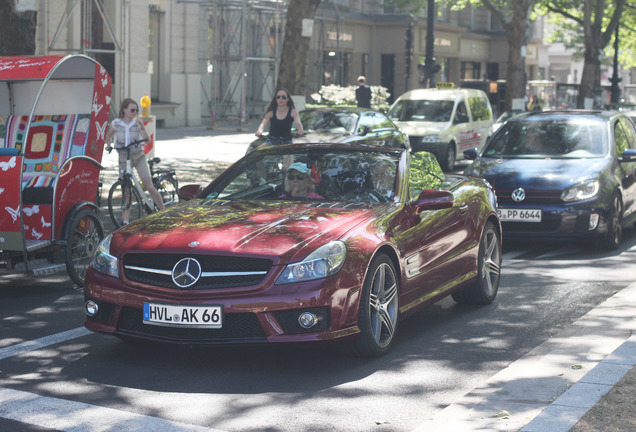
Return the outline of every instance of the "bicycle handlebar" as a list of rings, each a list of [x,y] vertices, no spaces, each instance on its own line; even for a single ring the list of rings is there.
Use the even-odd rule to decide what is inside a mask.
[[[122,148],[120,149],[122,150],[126,150],[130,148],[130,147],[137,146],[144,142],[148,142],[149,141],[146,137],[142,139],[132,141],[129,145]],[[111,153],[114,147],[111,144],[107,145],[106,149],[109,154]]]

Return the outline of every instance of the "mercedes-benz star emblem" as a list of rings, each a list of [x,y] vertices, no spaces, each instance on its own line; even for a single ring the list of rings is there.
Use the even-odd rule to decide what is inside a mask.
[[[517,202],[522,202],[525,198],[525,190],[522,188],[518,188],[513,191],[511,196],[514,201]]]
[[[178,286],[182,288],[186,288],[191,286],[197,282],[201,276],[202,271],[200,263],[196,259],[190,258],[184,258],[177,262],[173,268],[172,273],[172,281]]]

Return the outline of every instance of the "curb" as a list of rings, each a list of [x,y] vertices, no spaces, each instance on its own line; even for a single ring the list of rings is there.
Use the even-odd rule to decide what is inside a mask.
[[[540,345],[505,369],[496,374],[459,400],[416,428],[412,432],[423,432],[434,430],[448,432],[465,431],[537,432],[541,431],[566,432],[616,384],[636,363],[636,301],[636,283],[632,283],[589,312],[560,333]]]

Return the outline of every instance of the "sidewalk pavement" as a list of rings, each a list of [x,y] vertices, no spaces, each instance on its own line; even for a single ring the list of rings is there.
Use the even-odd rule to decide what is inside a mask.
[[[566,329],[537,347],[526,355],[495,375],[417,428],[412,432],[426,432],[432,430],[450,432],[488,431],[493,432],[543,432],[636,431],[636,390],[634,386],[636,371],[636,285],[635,282],[590,311]],[[222,123],[211,129],[206,126],[186,128],[162,129],[157,131],[158,148],[175,140],[191,137],[209,142],[208,138],[215,137],[234,148],[235,153],[229,155],[227,162],[241,154],[252,139],[249,134],[256,129],[257,124],[246,126]],[[628,400],[616,405],[609,397],[610,391],[620,391]],[[576,424],[589,412],[611,409],[604,415],[587,415],[582,423]]]
[[[439,431],[448,432],[493,431],[528,432],[609,431],[636,431],[636,391],[633,380],[621,379],[636,372],[636,283],[633,283],[605,301],[559,334],[551,338],[482,384],[417,428],[413,432]],[[627,403],[613,405],[605,402],[606,393],[615,388],[627,396]],[[596,406],[610,407],[611,412],[604,415],[586,417],[586,423],[573,429],[579,420]]]

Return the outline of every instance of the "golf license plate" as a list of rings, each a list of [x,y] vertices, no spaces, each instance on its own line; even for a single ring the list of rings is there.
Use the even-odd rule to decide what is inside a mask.
[[[222,328],[223,315],[222,306],[218,305],[207,306],[195,305],[179,305],[165,304],[143,303],[143,323],[153,325],[176,327],[193,327],[216,328]]]
[[[497,212],[501,221],[504,222],[542,222],[542,213],[541,209],[514,209],[498,208]]]

